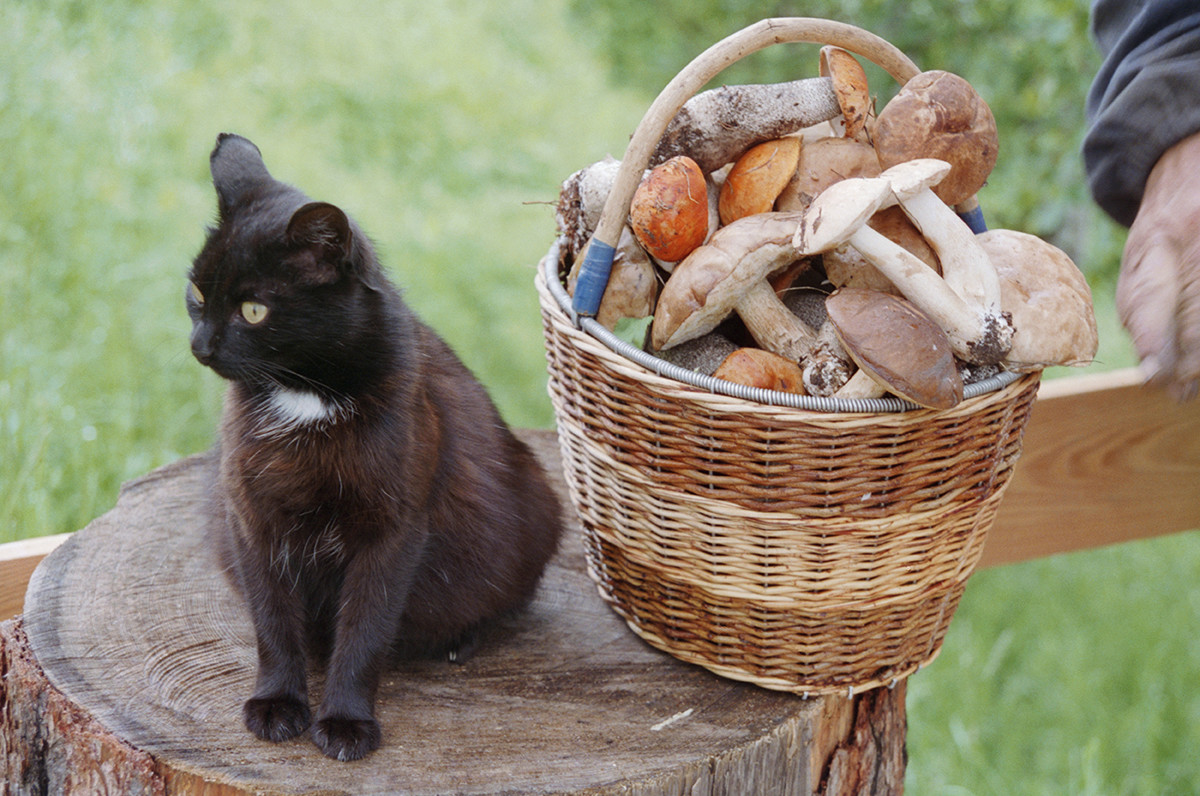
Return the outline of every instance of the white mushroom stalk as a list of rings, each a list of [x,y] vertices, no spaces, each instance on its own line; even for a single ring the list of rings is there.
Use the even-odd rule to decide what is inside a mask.
[[[841,181],[822,191],[806,211],[794,237],[794,244],[801,255],[819,254],[847,244],[853,247],[895,285],[897,290],[928,315],[946,332],[955,353],[964,360],[979,364],[991,364],[1001,361],[1011,346],[1013,330],[1011,320],[998,306],[961,294],[917,257],[867,225],[867,220],[878,211],[896,203],[898,199],[885,172],[878,178],[854,178]],[[934,248],[955,249],[955,242],[938,240],[929,242]]]
[[[939,198],[932,189],[952,169],[949,163],[935,159],[918,159],[896,165],[881,173],[880,177],[889,180],[899,205],[937,254],[942,267],[942,275],[948,286],[966,301],[988,308],[998,308],[1000,303],[1000,282],[995,268],[976,239],[976,235],[953,209]]]

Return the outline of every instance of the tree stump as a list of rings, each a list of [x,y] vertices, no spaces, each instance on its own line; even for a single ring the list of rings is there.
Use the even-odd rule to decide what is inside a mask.
[[[512,621],[463,666],[434,661],[404,663],[384,677],[377,704],[385,745],[362,761],[345,764],[325,758],[305,737],[277,745],[257,740],[241,726],[241,704],[252,688],[256,658],[249,618],[214,563],[199,523],[205,455],[171,464],[125,486],[115,508],[70,538],[37,568],[30,583],[23,618],[0,625],[0,759],[6,761],[1,793],[293,794],[448,793],[729,794],[899,793],[903,786],[905,725],[903,684],[857,696],[806,700],[724,679],[660,653],[642,642],[603,604],[586,572],[577,526],[567,536],[529,610]],[[552,432],[523,432],[552,475],[561,472]]]

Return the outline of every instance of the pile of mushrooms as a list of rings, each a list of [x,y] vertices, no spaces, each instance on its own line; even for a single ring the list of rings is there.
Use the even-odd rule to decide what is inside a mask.
[[[1009,230],[980,231],[975,197],[997,161],[998,140],[992,111],[964,78],[936,69],[914,77],[875,115],[865,73],[854,55],[831,45],[821,49],[818,77],[770,86],[729,86],[698,94],[683,106],[663,136],[632,202],[597,318],[611,330],[623,318],[652,318],[644,345],[656,355],[701,372],[752,386],[823,396],[874,397],[892,394],[922,406],[947,409],[962,400],[965,383],[1005,370],[1028,373],[1052,365],[1084,365],[1095,357],[1097,333],[1089,286],[1063,251],[1031,235]],[[563,185],[557,209],[562,269],[570,292],[620,165],[611,157],[573,174]]]

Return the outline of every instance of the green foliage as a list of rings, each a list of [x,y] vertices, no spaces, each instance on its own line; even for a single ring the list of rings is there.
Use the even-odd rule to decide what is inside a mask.
[[[562,15],[551,2],[516,2],[501,8],[466,3],[366,2],[325,12],[302,0],[264,5],[224,2],[9,2],[0,29],[0,146],[5,162],[0,177],[0,406],[0,540],[77,529],[112,503],[120,482],[211,444],[222,385],[188,354],[182,279],[216,209],[206,162],[217,132],[235,130],[258,142],[273,173],[317,197],[340,204],[370,233],[414,308],[444,335],[491,389],[504,415],[517,425],[544,426],[551,422],[533,270],[554,235],[553,204],[560,181],[581,165],[598,159],[636,123],[642,99],[606,88],[602,69],[576,48]]]

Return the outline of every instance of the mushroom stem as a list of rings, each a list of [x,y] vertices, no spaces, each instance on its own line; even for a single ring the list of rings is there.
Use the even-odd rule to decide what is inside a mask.
[[[938,197],[930,186],[940,180],[951,168],[947,162],[931,159],[922,159],[902,163],[883,172],[880,177],[888,180],[901,208],[935,251],[941,264],[943,277],[951,289],[966,301],[985,308],[999,307],[1000,285],[996,271],[972,231],[956,212]]]
[[[837,336],[836,329],[827,318],[817,331],[815,342],[808,356],[803,363],[802,368],[805,387],[809,394],[820,396],[828,396],[837,393],[852,376],[855,368]]]
[[[817,332],[791,313],[766,280],[760,280],[751,285],[734,308],[758,346],[797,363],[806,357],[817,342]]]
[[[946,333],[956,354],[969,361],[981,363],[1000,361],[1011,342],[1012,328],[1000,314],[986,312],[984,307],[971,305],[920,259],[875,230],[863,225],[847,241],[893,283],[900,292],[941,326]]]
[[[832,397],[850,399],[877,398],[887,395],[887,391],[883,385],[863,369],[858,369],[833,395]]]

